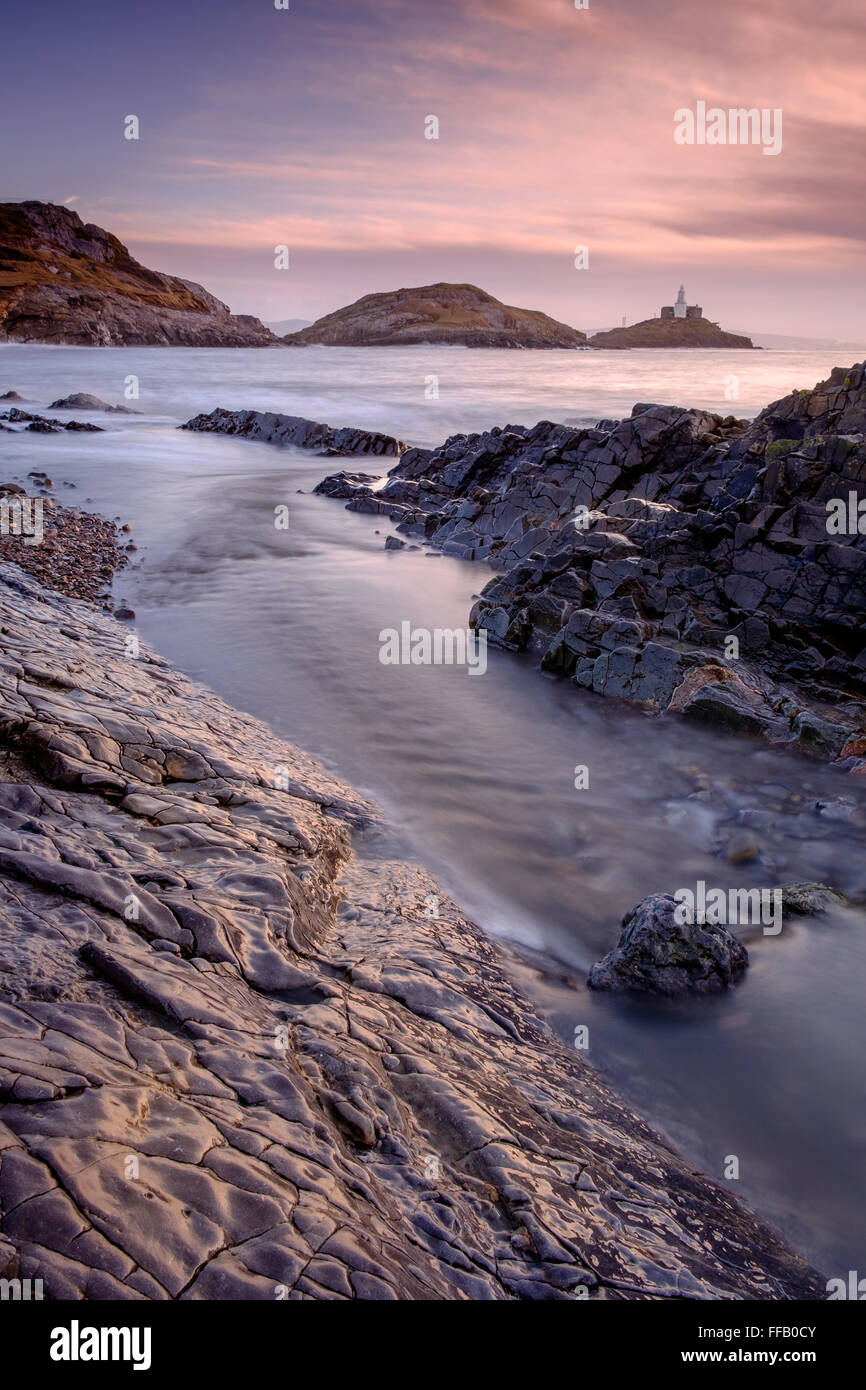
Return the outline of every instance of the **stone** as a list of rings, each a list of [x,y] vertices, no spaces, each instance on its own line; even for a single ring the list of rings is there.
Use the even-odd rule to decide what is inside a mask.
[[[674,919],[678,903],[672,895],[657,894],[646,898],[624,917],[617,946],[591,969],[586,983],[591,989],[654,994],[667,996],[716,993],[729,988],[741,978],[748,966],[748,954],[745,947],[722,925],[706,922],[681,924]]]

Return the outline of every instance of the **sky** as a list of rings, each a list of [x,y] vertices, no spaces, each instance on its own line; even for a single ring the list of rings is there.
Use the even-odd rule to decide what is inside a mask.
[[[709,318],[735,330],[861,341],[866,333],[864,262],[866,8],[852,0],[592,0],[580,10],[572,0],[291,0],[279,11],[272,0],[46,0],[11,10],[4,22],[6,60],[0,99],[0,199],[63,202],[120,237],[144,265],[198,281],[238,311],[270,320],[313,319],[371,292],[441,281],[471,282],[506,301],[590,330],[646,319],[675,298],[680,282]],[[737,106],[782,111],[782,151],[767,156],[760,145],[677,144],[674,114],[701,101],[726,111]],[[123,139],[127,115],[139,117],[140,139]],[[289,247],[289,269],[275,268],[275,246]],[[575,268],[578,246],[587,247],[588,267]],[[424,138],[432,115],[438,120],[438,139]]]

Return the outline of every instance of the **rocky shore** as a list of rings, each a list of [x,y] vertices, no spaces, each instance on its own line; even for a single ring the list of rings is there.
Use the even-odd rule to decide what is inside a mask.
[[[320,485],[321,493],[346,498],[349,509],[387,515],[402,533],[466,559],[484,561],[502,572],[486,584],[469,620],[496,644],[537,654],[542,670],[595,692],[794,747],[813,756],[837,761],[854,775],[866,775],[866,648],[862,623],[866,602],[866,519],[857,509],[866,478],[866,375],[862,362],[769,406],[752,422],[669,406],[636,404],[630,418],[581,429],[545,422],[450,438],[436,450],[408,449],[377,491],[370,476],[334,474]]]
[[[40,535],[28,540],[24,526],[19,523],[19,533],[0,534],[0,561],[11,562],[49,588],[68,596],[109,607],[114,605],[109,592],[114,575],[128,564],[115,524],[84,510],[66,507],[50,496],[53,481],[44,474],[32,474],[28,479],[30,491],[19,481],[0,483],[0,507],[21,509],[22,503],[31,510],[24,514]]]
[[[177,672],[114,620],[4,564],[0,568],[0,1094],[0,1277],[41,1278],[51,1299],[817,1299],[825,1282],[723,1188],[694,1172],[537,1018],[509,975],[507,960],[417,866],[386,858],[376,810],[305,755]]]

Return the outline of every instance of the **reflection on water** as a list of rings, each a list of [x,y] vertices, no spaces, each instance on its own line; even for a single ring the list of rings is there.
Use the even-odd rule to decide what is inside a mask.
[[[485,928],[555,960],[560,975],[524,974],[566,1040],[580,1023],[590,1027],[590,1058],[702,1168],[721,1180],[727,1155],[740,1158],[740,1194],[779,1225],[830,1276],[863,1266],[866,1214],[859,1187],[866,1149],[865,1023],[860,1000],[866,969],[866,934],[861,912],[787,923],[779,937],[748,936],[752,964],[744,983],[727,997],[673,1005],[595,996],[582,985],[584,971],[614,943],[621,915],[646,894],[705,882],[725,889],[818,878],[866,901],[863,796],[854,782],[819,764],[645,714],[541,677],[527,660],[492,650],[483,678],[454,667],[384,667],[378,661],[380,630],[407,621],[426,628],[463,626],[485,569],[423,551],[383,552],[387,521],[347,513],[339,503],[308,495],[330,464],[235,440],[181,433],[166,425],[126,421],[102,436],[3,436],[4,476],[38,467],[78,485],[61,500],[92,499],[103,513],[132,521],[141,560],[116,587],[137,609],[139,632],[172,660],[319,757],[379,800],[392,815],[399,847],[420,857]],[[47,375],[42,400],[75,387],[117,398],[106,378],[67,363],[57,392],[49,364],[22,357],[21,375],[0,355],[9,386],[26,387],[24,368]],[[733,865],[724,855],[732,835],[747,827],[762,854],[755,864]],[[363,419],[356,399],[350,422],[387,426],[384,387]],[[290,505],[290,531],[274,529],[274,506]],[[573,769],[587,764],[591,786],[576,792]],[[247,365],[248,384],[234,386],[246,404],[258,403]],[[218,401],[206,392],[181,414]],[[522,413],[528,422],[547,412],[537,406]],[[320,415],[343,424],[331,406]]]

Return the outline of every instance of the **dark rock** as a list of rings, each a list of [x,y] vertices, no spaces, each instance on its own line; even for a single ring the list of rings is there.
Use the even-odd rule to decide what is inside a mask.
[[[218,408],[209,413],[197,416],[178,427],[185,430],[230,434],[284,446],[315,450],[322,456],[335,456],[353,454],[398,455],[408,447],[391,436],[347,427],[338,429],[299,417],[252,411],[230,411]]]
[[[728,988],[741,978],[748,964],[748,952],[724,926],[707,922],[681,925],[673,919],[677,904],[673,896],[657,894],[645,899],[624,917],[617,947],[591,969],[587,982],[591,989],[629,991],[670,996],[688,993],[715,993]]]
[[[74,409],[86,411],[133,415],[140,413],[124,406],[108,404],[92,394],[79,392],[51,403],[49,409]]]

